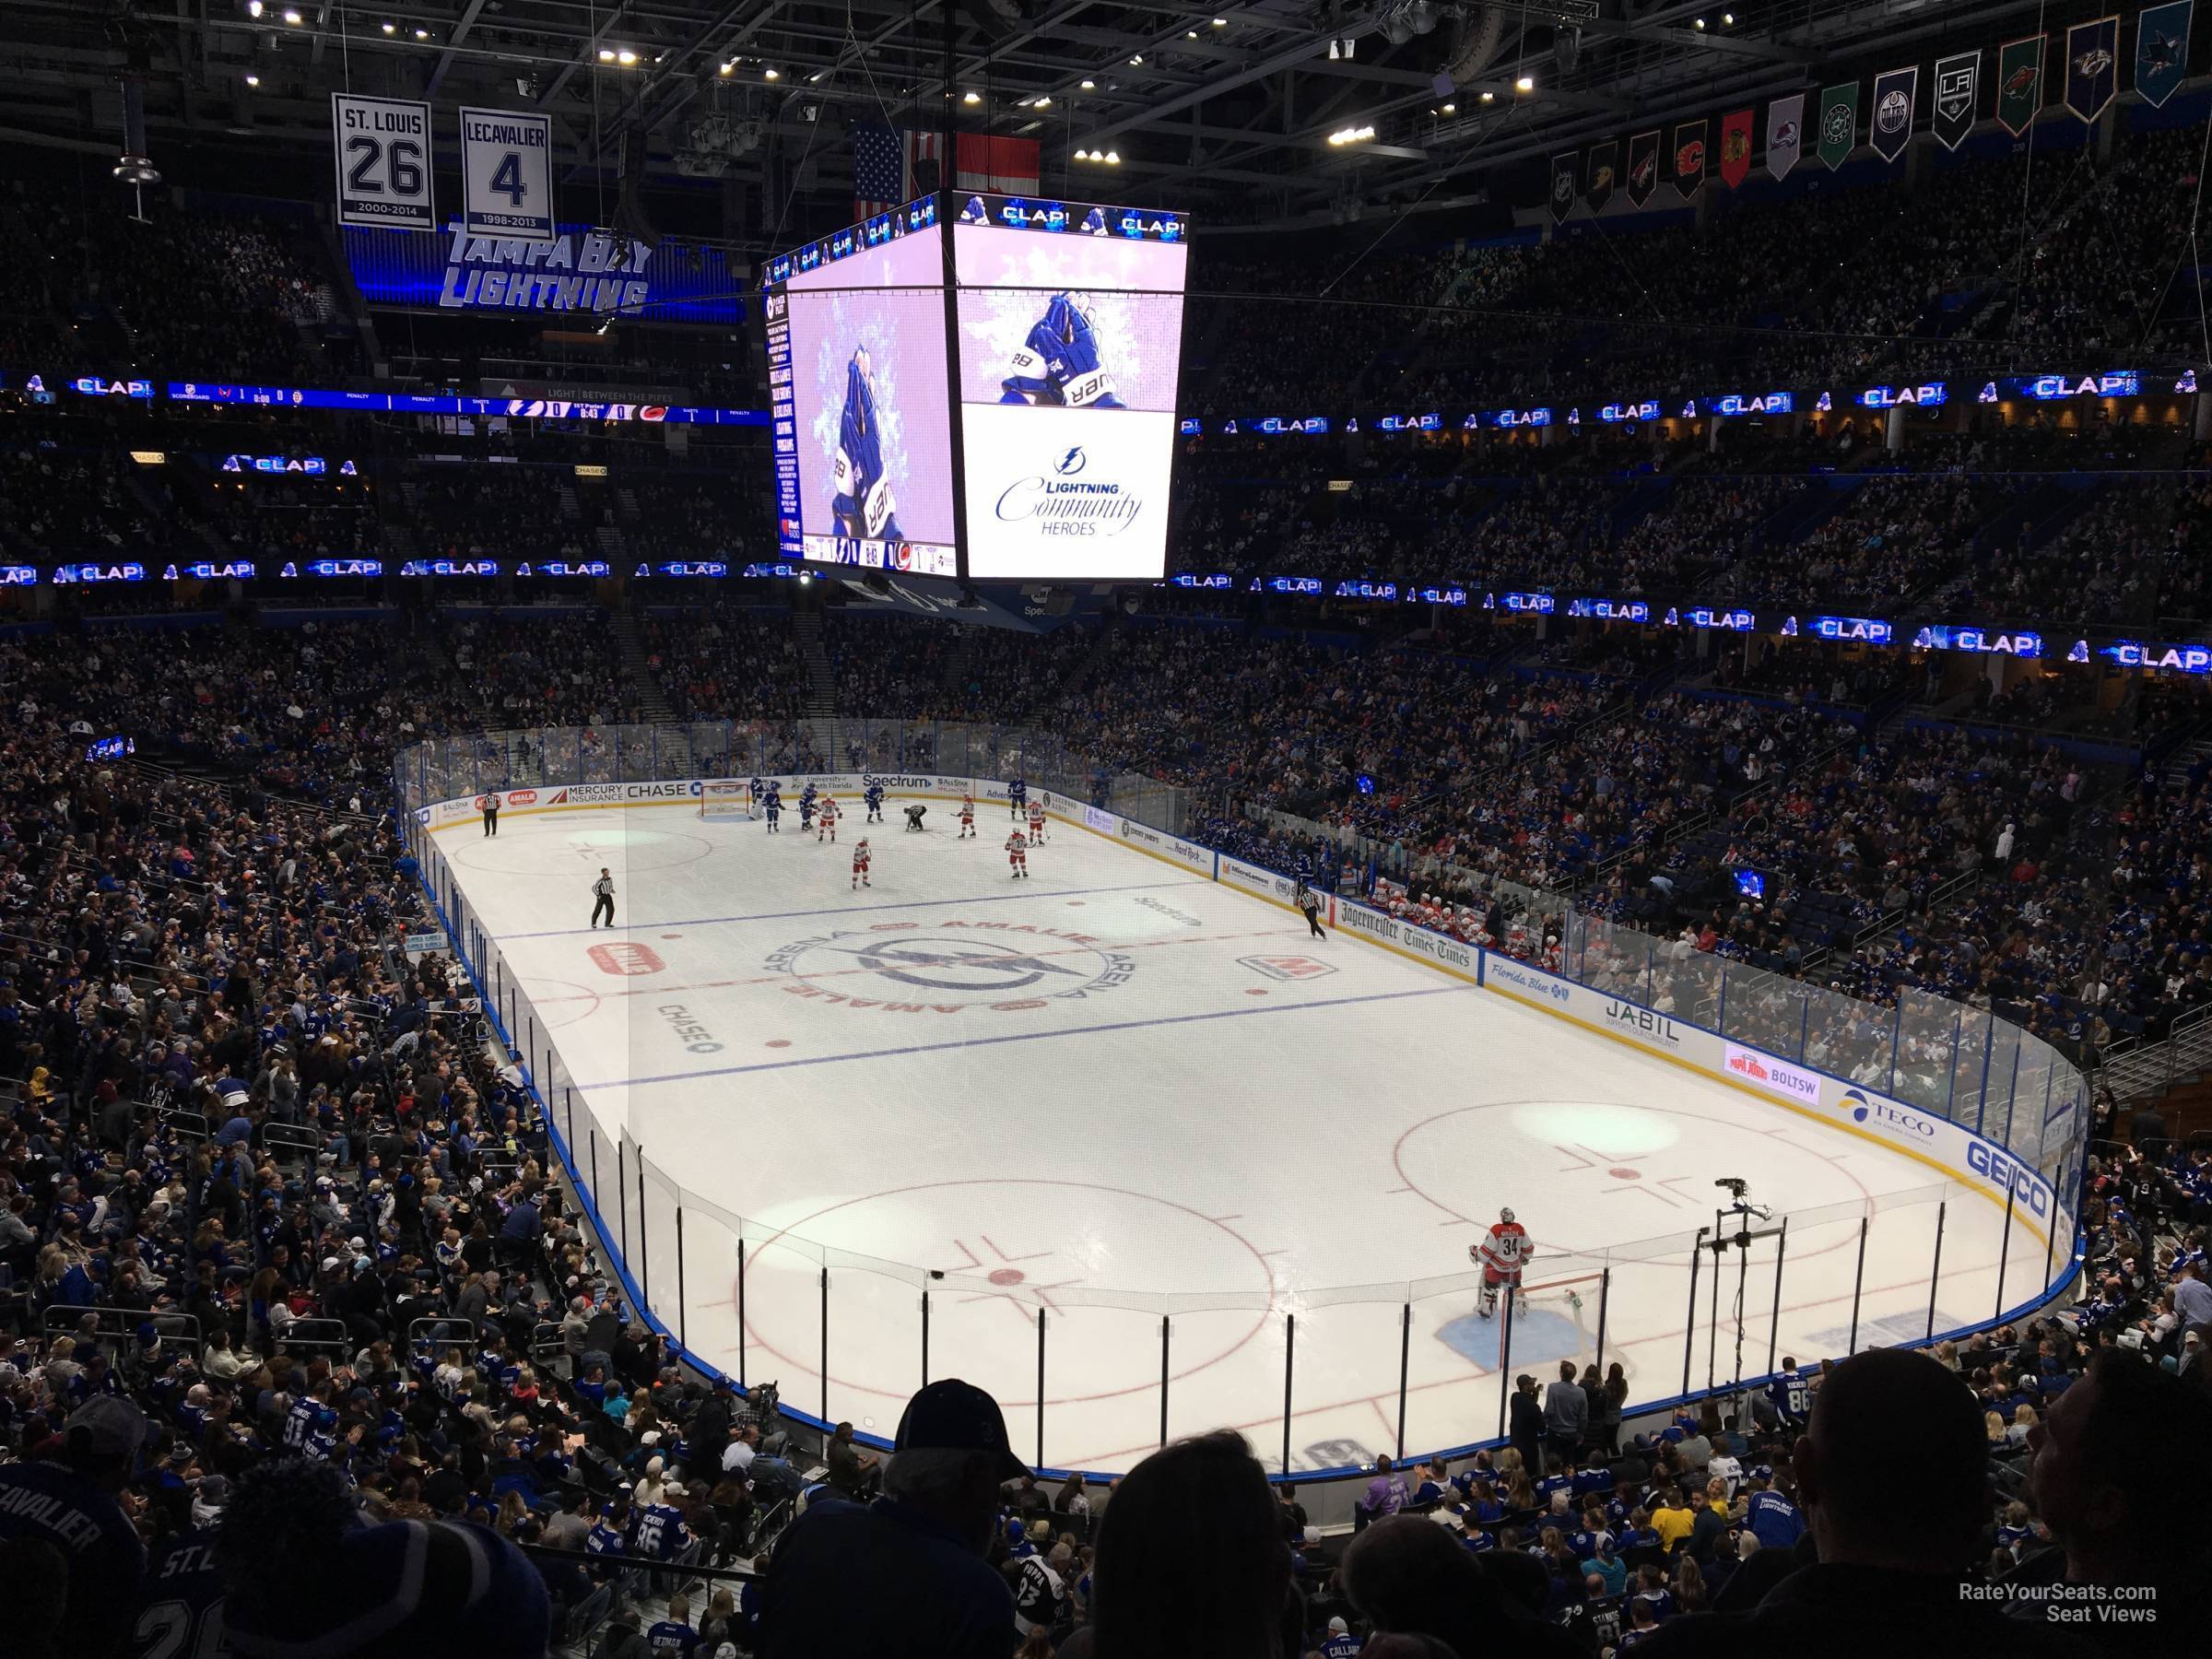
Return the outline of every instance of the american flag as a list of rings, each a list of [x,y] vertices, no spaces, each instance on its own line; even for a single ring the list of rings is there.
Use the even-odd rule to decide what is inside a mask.
[[[856,122],[853,126],[856,218],[865,218],[885,212],[931,189],[941,188],[1032,195],[1040,189],[1040,141],[967,133],[956,135],[956,166],[948,179],[943,167],[944,135],[937,131],[904,131],[883,122]]]
[[[908,200],[905,136],[899,128],[883,122],[862,121],[853,123],[855,219],[864,219],[887,211]]]

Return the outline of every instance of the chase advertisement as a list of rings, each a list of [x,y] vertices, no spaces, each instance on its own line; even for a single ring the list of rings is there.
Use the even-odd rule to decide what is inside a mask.
[[[968,574],[982,580],[1159,580],[1163,572],[1187,259],[1181,219],[1173,239],[1127,231],[1133,211],[1072,204],[1024,220],[993,209],[997,198],[976,198],[952,228],[968,535]]]
[[[946,577],[957,575],[941,256],[935,234],[895,239],[794,274],[783,292],[788,322],[788,364],[771,340],[771,414],[775,437],[796,439],[794,451],[776,443],[780,467],[787,453],[796,464],[799,552],[806,559]]]

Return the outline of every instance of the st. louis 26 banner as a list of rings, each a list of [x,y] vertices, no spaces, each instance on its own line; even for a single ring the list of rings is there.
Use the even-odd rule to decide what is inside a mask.
[[[1775,100],[1769,106],[1766,154],[1766,166],[1770,176],[1778,181],[1786,177],[1798,161],[1801,152],[1805,94],[1801,92]]]
[[[2005,130],[2016,137],[2022,135],[2045,103],[2044,71],[2048,36],[2040,34],[2003,44],[1999,53],[1996,118]]]
[[[2064,102],[2066,109],[2086,123],[2094,123],[2116,95],[2119,18],[2113,16],[2070,27],[2066,38],[2066,68]]]
[[[1887,71],[1876,76],[1869,141],[1885,161],[1894,162],[1905,150],[1911,135],[1919,70],[1916,65]]]
[[[1937,59],[1933,70],[1932,130],[1947,149],[1955,150],[1963,143],[1974,124],[1978,97],[1978,76],[1982,53],[1974,50]]]
[[[1618,148],[1617,141],[1608,140],[1593,147],[1589,153],[1586,179],[1585,197],[1593,212],[1602,211],[1615,192]]]
[[[1659,132],[1654,130],[1632,135],[1629,142],[1625,193],[1633,207],[1641,208],[1650,201],[1657,186],[1659,172]]]
[[[337,217],[340,225],[436,231],[431,165],[430,109],[429,103],[339,92],[332,94],[333,137],[335,151]]]
[[[1856,145],[1857,107],[1861,83],[1855,81],[1833,85],[1822,89],[1818,136],[1818,152],[1821,161],[1832,171],[1840,168]]]
[[[2136,91],[2152,107],[2162,107],[2183,79],[2194,0],[2172,0],[2169,3],[2147,8],[2138,17],[2134,83]]]

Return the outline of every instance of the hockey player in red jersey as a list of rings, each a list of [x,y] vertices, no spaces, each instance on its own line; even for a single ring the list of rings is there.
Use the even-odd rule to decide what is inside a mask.
[[[1028,875],[1026,861],[1028,843],[1020,830],[1016,830],[1009,836],[1005,845],[1008,854],[1012,877],[1016,878],[1026,878]]]
[[[1041,844],[1044,838],[1045,813],[1041,804],[1030,801],[1027,809],[1030,840],[1032,844]]]
[[[1533,1241],[1516,1221],[1512,1208],[1501,1208],[1498,1223],[1492,1227],[1483,1240],[1469,1247],[1469,1257],[1482,1265],[1483,1277],[1479,1312],[1484,1319],[1495,1315],[1500,1285],[1518,1301],[1522,1294],[1521,1282],[1523,1268],[1534,1254]]]
[[[964,795],[959,809],[959,815],[960,829],[959,839],[967,839],[975,836],[974,822],[975,810],[972,795]]]
[[[825,839],[834,844],[836,839],[835,829],[840,811],[834,797],[825,793],[821,798],[818,809],[818,842]]]
[[[869,880],[871,853],[869,841],[865,837],[854,844],[853,852],[853,886],[855,889],[864,886],[872,886]]]

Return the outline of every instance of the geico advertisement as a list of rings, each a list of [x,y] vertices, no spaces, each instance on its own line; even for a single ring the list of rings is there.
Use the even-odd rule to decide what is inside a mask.
[[[971,576],[978,578],[1072,580],[1158,580],[1163,573],[1174,416],[1130,409],[972,406],[963,406]]]

